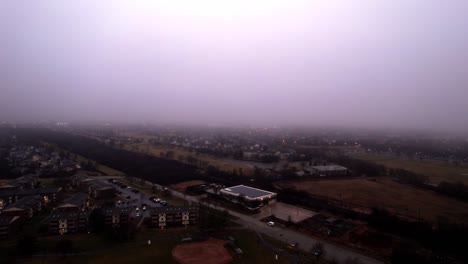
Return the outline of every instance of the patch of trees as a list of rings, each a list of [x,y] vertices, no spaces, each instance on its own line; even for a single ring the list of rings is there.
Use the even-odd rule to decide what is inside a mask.
[[[421,221],[415,222],[402,219],[390,213],[384,209],[374,208],[372,213],[368,218],[369,225],[382,231],[388,232],[402,237],[414,239],[426,248],[441,255],[450,255],[464,261],[468,261],[468,253],[466,250],[466,243],[468,235],[468,228],[467,226],[440,220],[436,228],[427,222]],[[407,255],[412,258],[419,259],[421,256],[416,255],[402,248],[395,252],[393,257],[396,261]],[[411,262],[414,263],[435,263],[431,259],[423,258],[424,262]],[[393,262],[397,264],[402,262]]]
[[[424,175],[417,174],[403,169],[390,169],[388,173],[399,181],[403,183],[410,184],[419,187],[432,190],[444,195],[466,201],[468,201],[468,186],[467,186],[460,182],[453,183],[449,182],[441,182],[438,186],[429,185],[429,177]]]
[[[106,226],[105,223],[105,217],[102,212],[102,209],[96,209],[91,212],[90,218],[90,226],[91,232],[101,235],[104,239],[110,242],[121,242],[128,241],[134,238],[136,234],[136,226],[131,221],[128,223],[121,223],[118,227]]]
[[[221,211],[202,205],[200,205],[199,208],[199,224],[201,229],[215,229],[215,230],[224,228],[227,226],[229,219],[229,214],[227,210]]]
[[[457,198],[466,201],[468,201],[468,186],[467,186],[460,182],[454,183],[446,182],[442,182],[437,186],[436,191],[437,191],[443,194]]]
[[[22,233],[24,234],[21,234],[17,241],[16,247],[18,255],[28,257],[33,255],[38,249],[37,242],[37,238],[35,234],[26,233]]]
[[[331,159],[331,162],[336,163],[342,166],[346,167],[354,174],[359,176],[363,175],[368,176],[379,176],[386,175],[387,171],[385,166],[357,159],[352,158],[347,156],[338,156]]]
[[[371,149],[376,152],[381,152],[388,153],[390,149],[395,155],[404,155],[416,158],[430,158],[451,159],[457,161],[468,161],[468,143],[463,139],[455,139],[445,140],[416,137],[414,138],[402,138],[386,139],[386,142],[382,143],[374,139],[362,140],[361,143],[364,148]],[[455,166],[460,162],[454,162]]]
[[[156,157],[140,153],[133,152],[122,149],[117,149],[90,138],[63,133],[47,130],[38,130],[18,130],[17,134],[22,138],[41,140],[54,143],[68,151],[75,153],[93,160],[99,163],[116,169],[122,171],[128,175],[153,180],[161,184],[169,184],[182,181],[191,180],[197,178],[195,173],[196,167],[173,160]]]
[[[80,167],[84,170],[92,171],[96,171],[97,169],[96,163],[89,160],[87,161],[81,161],[80,163]]]
[[[397,179],[403,183],[412,184],[412,185],[421,186],[425,185],[430,182],[429,181],[429,177],[411,172],[403,169],[389,169],[389,175]]]
[[[259,160],[260,162],[265,163],[275,163],[279,161],[279,157],[275,155],[262,155]]]
[[[0,155],[0,178],[6,178],[11,177],[10,168],[8,161],[5,156]]]
[[[57,252],[61,254],[65,257],[68,254],[72,253],[74,248],[74,244],[72,240],[64,238],[63,238],[58,241],[57,242],[55,248],[56,252]]]

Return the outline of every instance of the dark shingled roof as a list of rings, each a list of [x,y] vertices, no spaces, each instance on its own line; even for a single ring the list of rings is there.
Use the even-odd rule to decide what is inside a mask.
[[[7,225],[19,219],[21,217],[17,216],[0,216],[0,225]]]
[[[78,193],[70,197],[65,200],[64,200],[63,204],[81,205],[85,203],[86,202],[88,198],[88,194],[86,193]]]
[[[54,212],[50,215],[48,219],[49,221],[53,220],[68,219],[89,218],[91,211],[84,211],[80,212]]]
[[[41,200],[40,196],[32,195],[23,198],[7,206],[4,210],[7,210],[11,208],[18,208],[25,209],[33,207],[39,203],[41,202]]]
[[[198,212],[199,208],[195,206],[170,206],[166,207],[153,207],[149,208],[150,214],[154,214],[167,213],[165,214],[172,213],[193,212]]]

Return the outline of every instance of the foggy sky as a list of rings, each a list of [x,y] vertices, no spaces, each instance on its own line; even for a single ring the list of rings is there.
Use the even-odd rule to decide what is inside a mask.
[[[351,1],[319,0],[238,0],[234,1],[212,0],[144,0],[82,1],[0,0],[0,121],[28,121],[49,120],[72,121],[121,120],[208,124],[235,124],[390,127],[468,131],[468,0],[355,0]]]

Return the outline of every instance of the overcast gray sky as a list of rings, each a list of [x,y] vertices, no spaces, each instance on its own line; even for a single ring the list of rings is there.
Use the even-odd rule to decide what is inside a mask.
[[[351,1],[319,0],[302,1],[298,0],[154,0],[104,1],[0,0],[0,121],[69,120],[113,120],[235,124],[273,124],[399,127],[468,131],[468,0],[355,0]]]

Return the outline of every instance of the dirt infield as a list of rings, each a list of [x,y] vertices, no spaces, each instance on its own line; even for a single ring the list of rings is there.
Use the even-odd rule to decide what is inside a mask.
[[[172,255],[176,261],[182,264],[224,264],[231,263],[233,259],[229,253],[224,247],[225,241],[217,239],[210,238],[209,240],[202,242],[182,244],[177,245],[172,251]]]

